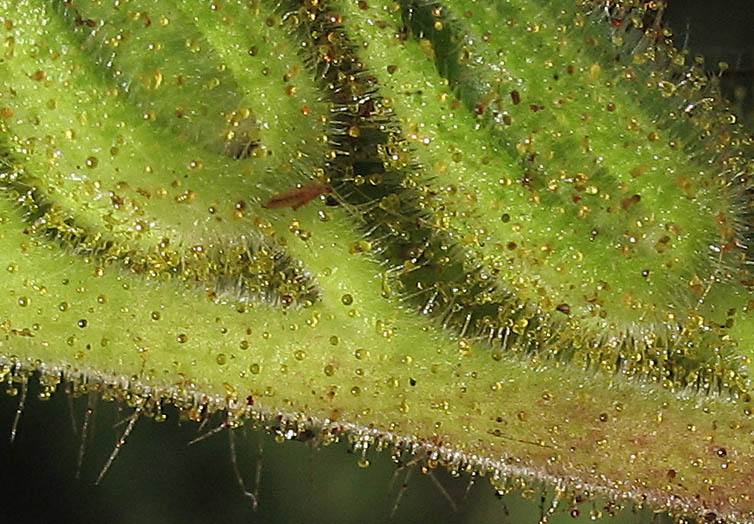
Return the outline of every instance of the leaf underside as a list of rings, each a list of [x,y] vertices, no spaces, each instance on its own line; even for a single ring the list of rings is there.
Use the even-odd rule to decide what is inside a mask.
[[[701,72],[670,46],[658,3],[479,1],[249,1],[131,0],[108,4],[0,0],[4,47],[0,67],[0,239],[3,279],[0,301],[0,376],[23,387],[36,370],[46,396],[66,380],[76,393],[96,391],[127,402],[141,414],[159,417],[166,402],[194,421],[224,410],[231,428],[251,418],[291,439],[313,432],[323,444],[347,436],[360,451],[388,446],[457,472],[487,475],[502,492],[512,487],[511,478],[552,482],[570,502],[592,493],[646,502],[674,513],[742,521],[753,520],[750,381],[752,329],[752,143]]]

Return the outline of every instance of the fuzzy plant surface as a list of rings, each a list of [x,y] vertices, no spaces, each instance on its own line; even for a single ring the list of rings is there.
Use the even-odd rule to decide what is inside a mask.
[[[753,143],[694,61],[670,45],[660,2],[577,0],[400,0],[116,0],[112,2],[0,0],[0,270],[0,376],[23,398],[30,380],[39,380],[43,399],[65,384],[73,396],[95,392],[133,407],[124,438],[140,417],[165,418],[164,405],[177,405],[182,418],[199,422],[220,411],[227,429],[251,422],[285,439],[310,440],[322,446],[346,438],[365,466],[371,449],[391,449],[396,461],[424,460],[426,468],[487,477],[500,493],[545,481],[553,487],[559,507],[571,509],[599,494],[617,505],[636,501],[677,516],[740,522],[754,521],[751,381],[754,295]]]

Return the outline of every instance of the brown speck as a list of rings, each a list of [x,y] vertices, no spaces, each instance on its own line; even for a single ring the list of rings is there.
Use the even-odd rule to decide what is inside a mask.
[[[511,98],[514,105],[518,105],[520,103],[521,99],[519,92],[517,90],[513,90],[511,93]]]
[[[621,205],[624,210],[627,210],[635,204],[639,202],[641,200],[641,196],[637,194],[634,194],[633,196],[621,200]]]
[[[96,27],[97,23],[95,20],[89,19],[84,19],[79,15],[77,13],[75,21],[75,25],[80,26],[86,26],[91,28]]]
[[[331,193],[332,189],[330,185],[313,182],[302,186],[281,192],[261,206],[267,209],[275,209],[279,208],[290,207],[295,211],[315,198],[319,196]]]
[[[358,116],[364,118],[368,118],[373,113],[375,109],[374,100],[370,98],[360,103],[358,111]]]
[[[569,304],[565,303],[562,303],[556,306],[556,310],[566,315],[570,315],[571,310]]]

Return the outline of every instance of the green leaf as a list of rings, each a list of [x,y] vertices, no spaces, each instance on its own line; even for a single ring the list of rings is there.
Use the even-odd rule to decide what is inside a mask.
[[[98,389],[135,407],[137,413],[162,418],[161,405],[174,403],[193,421],[223,409],[232,428],[251,418],[291,439],[311,434],[325,445],[346,433],[358,452],[391,446],[457,473],[485,474],[503,492],[513,477],[556,484],[564,501],[575,501],[583,492],[643,500],[674,513],[745,520],[754,516],[748,491],[752,460],[749,369],[752,336],[751,142],[699,70],[668,44],[656,3],[412,1],[215,2],[134,0],[102,4],[7,0],[0,2],[5,49],[0,66],[0,237],[3,292],[0,296],[0,355],[6,380],[23,384],[38,370],[47,395],[64,379],[80,392]]]

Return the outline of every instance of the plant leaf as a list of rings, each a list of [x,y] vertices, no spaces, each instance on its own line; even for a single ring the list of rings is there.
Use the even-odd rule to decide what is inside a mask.
[[[2,156],[0,214],[3,278],[0,354],[8,381],[25,382],[35,370],[49,392],[63,379],[126,400],[141,413],[156,416],[167,401],[196,421],[224,409],[231,427],[252,416],[291,439],[312,433],[324,444],[346,433],[360,452],[389,445],[455,472],[485,474],[502,491],[512,478],[552,482],[570,504],[590,493],[641,500],[677,513],[744,521],[754,517],[749,491],[752,472],[750,384],[751,308],[751,139],[739,128],[701,72],[670,46],[655,3],[412,1],[215,2],[135,0],[108,5],[6,0],[0,2],[5,48],[0,74]]]

